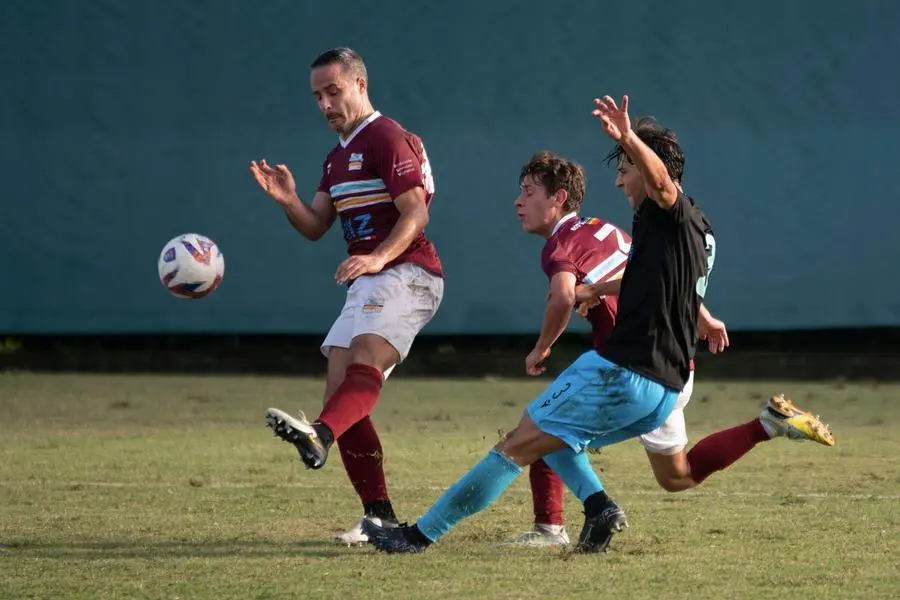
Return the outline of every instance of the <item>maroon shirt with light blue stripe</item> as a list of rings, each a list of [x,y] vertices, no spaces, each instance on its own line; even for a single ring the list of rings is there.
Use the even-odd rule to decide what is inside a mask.
[[[350,255],[368,254],[375,250],[388,236],[399,219],[400,213],[394,204],[394,199],[415,187],[422,187],[425,192],[425,203],[429,205],[434,193],[434,184],[430,164],[421,139],[392,120],[376,111],[346,139],[339,142],[326,158],[318,190],[329,194],[339,215]],[[406,250],[384,269],[407,262],[416,263],[437,276],[443,276],[442,266],[433,245],[426,237],[424,231],[419,233]]]
[[[541,257],[542,268],[549,279],[561,272],[571,272],[576,278],[576,284],[610,281],[621,277],[627,263],[631,240],[629,235],[617,227],[598,218],[580,218],[572,212],[561,220],[544,246]],[[607,296],[587,313],[587,318],[591,325],[594,348],[598,351],[602,349],[614,326],[618,300],[616,296]]]

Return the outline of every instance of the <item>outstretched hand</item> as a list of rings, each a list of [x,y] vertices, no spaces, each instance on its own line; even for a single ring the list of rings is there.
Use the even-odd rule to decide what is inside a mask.
[[[624,134],[631,129],[630,119],[628,113],[628,95],[623,96],[621,108],[619,108],[613,98],[607,95],[600,99],[594,98],[594,103],[596,107],[591,113],[600,120],[607,135],[613,140],[617,142],[621,140]]]
[[[296,185],[293,177],[287,166],[280,164],[273,168],[263,159],[258,165],[255,160],[250,163],[250,170],[260,187],[274,200],[282,206],[287,206],[294,202],[296,197]]]

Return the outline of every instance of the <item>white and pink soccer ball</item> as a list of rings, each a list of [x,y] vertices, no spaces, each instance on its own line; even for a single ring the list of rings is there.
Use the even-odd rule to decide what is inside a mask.
[[[177,236],[165,244],[158,261],[158,269],[160,281],[176,297],[190,299],[199,299],[211,294],[218,286],[223,278],[225,265],[223,253],[209,237],[192,233]]]

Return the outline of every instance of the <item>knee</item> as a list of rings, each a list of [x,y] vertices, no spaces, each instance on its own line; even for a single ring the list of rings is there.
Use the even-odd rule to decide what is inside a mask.
[[[364,346],[350,348],[351,349],[349,357],[350,359],[350,363],[363,364],[370,366],[378,367],[375,355],[368,347]]]
[[[656,477],[658,483],[663,490],[671,493],[675,493],[692,488],[696,484],[688,477],[674,477],[658,475]]]
[[[532,463],[537,458],[529,458],[528,453],[528,444],[513,432],[494,446],[494,450],[501,454],[521,467],[524,467]]]
[[[657,478],[657,481],[661,488],[666,491],[671,493],[675,493],[683,490],[678,481],[670,479],[664,478]]]

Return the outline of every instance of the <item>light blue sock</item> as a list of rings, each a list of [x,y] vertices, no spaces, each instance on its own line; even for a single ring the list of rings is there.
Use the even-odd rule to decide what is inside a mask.
[[[424,536],[433,542],[438,540],[460,521],[490,506],[509,486],[522,471],[521,467],[505,456],[492,449],[487,456],[443,494],[439,498],[428,512],[415,523]]]
[[[583,503],[590,496],[605,489],[591,465],[586,451],[575,453],[572,449],[567,447],[544,457],[544,461],[553,471],[557,473],[566,485]]]

